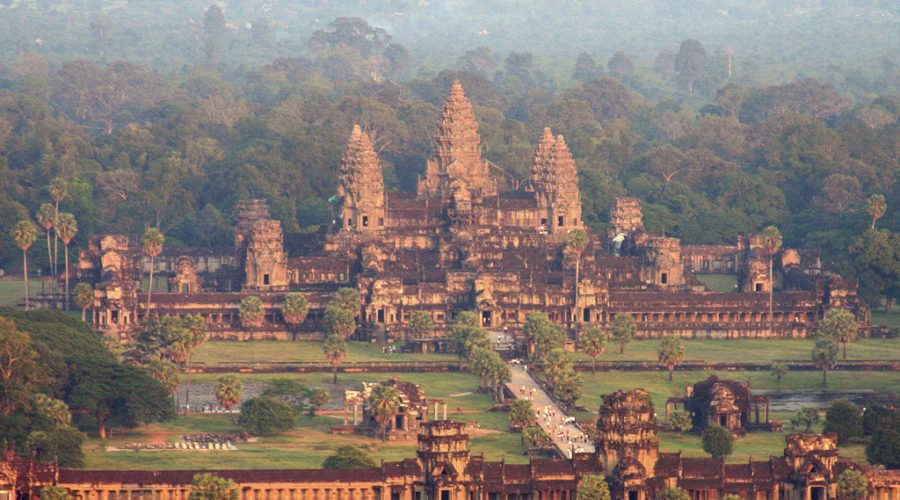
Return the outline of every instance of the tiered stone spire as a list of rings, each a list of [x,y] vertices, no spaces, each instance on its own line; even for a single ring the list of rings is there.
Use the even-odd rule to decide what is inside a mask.
[[[555,146],[555,139],[550,127],[544,127],[543,136],[536,149],[533,164],[531,170],[533,187],[537,191],[542,191],[543,186],[548,180],[548,171],[550,164],[553,147]]]
[[[443,107],[440,126],[435,136],[434,146],[435,150],[432,159],[428,161],[425,180],[420,181],[419,195],[428,196],[442,192],[449,195],[454,181],[459,181],[469,189],[483,195],[496,194],[496,186],[489,173],[489,164],[481,157],[481,141],[472,105],[466,96],[460,81],[455,81]]]
[[[366,231],[384,228],[385,210],[384,179],[380,163],[369,135],[358,125],[354,125],[349,142],[342,158],[338,194],[342,199],[342,224],[347,230]]]
[[[565,234],[570,230],[582,226],[582,209],[579,190],[577,169],[572,155],[562,135],[554,137],[550,128],[545,128],[543,136],[536,150],[534,162],[531,170],[533,186],[538,201],[539,209],[546,214],[543,223],[554,233]]]

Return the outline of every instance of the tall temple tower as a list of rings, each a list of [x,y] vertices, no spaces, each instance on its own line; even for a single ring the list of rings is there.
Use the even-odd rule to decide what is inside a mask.
[[[446,200],[452,199],[459,193],[461,197],[477,200],[482,197],[496,195],[497,186],[489,171],[489,163],[482,158],[480,136],[472,105],[466,96],[460,81],[455,81],[443,107],[440,126],[435,136],[433,157],[427,162],[425,178],[419,180],[418,195],[425,198],[439,196]]]
[[[417,458],[424,472],[424,477],[426,485],[426,498],[438,499],[467,498],[464,485],[471,480],[467,472],[467,467],[470,457],[468,446],[468,436],[465,432],[466,423],[447,420],[437,420],[421,424],[418,440]]]
[[[344,230],[364,233],[380,230],[385,227],[385,197],[383,171],[369,135],[361,129],[359,125],[354,125],[351,136],[342,159],[338,189],[338,194],[342,199],[341,217]]]
[[[573,229],[582,227],[582,211],[577,170],[573,157],[562,135],[554,137],[550,128],[545,128],[543,136],[536,150],[532,173],[532,180],[541,213],[541,225],[545,226],[550,233],[556,235],[564,235]]]
[[[596,442],[596,453],[607,474],[622,477],[626,476],[643,479],[652,474],[659,455],[659,439],[657,433],[657,422],[650,394],[642,389],[636,389],[629,391],[620,391],[603,396],[603,403],[600,408],[597,424],[598,438]]]
[[[283,233],[280,221],[274,220],[261,220],[253,223],[247,242],[245,269],[246,280],[244,290],[282,290],[287,288],[289,281],[287,270],[287,259],[284,250],[284,244]]]

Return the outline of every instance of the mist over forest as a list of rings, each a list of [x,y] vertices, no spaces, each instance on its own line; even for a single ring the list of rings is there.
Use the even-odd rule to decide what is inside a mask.
[[[831,267],[855,277],[869,272],[856,242],[872,224],[865,205],[871,195],[884,195],[888,211],[877,224],[896,247],[900,198],[900,3],[893,0],[682,0],[536,1],[422,0],[344,1],[0,0],[0,230],[5,236],[19,218],[33,217],[50,198],[47,185],[55,176],[69,181],[62,207],[79,221],[78,247],[95,231],[139,235],[147,225],[160,225],[169,245],[223,247],[232,242],[232,209],[240,198],[265,197],[288,232],[311,231],[329,221],[339,159],[354,122],[374,134],[389,189],[411,189],[430,154],[441,105],[453,80],[460,79],[475,106],[487,158],[504,169],[497,174],[511,187],[526,177],[543,126],[565,135],[578,164],[586,222],[602,231],[615,196],[637,196],[644,202],[647,226],[693,244],[732,242],[737,234],[775,224],[784,232],[786,245],[818,248]],[[0,268],[15,270],[22,255],[7,237],[0,239]],[[893,278],[883,276],[860,291],[870,297],[885,293]],[[46,258],[37,253],[35,266],[47,268]]]

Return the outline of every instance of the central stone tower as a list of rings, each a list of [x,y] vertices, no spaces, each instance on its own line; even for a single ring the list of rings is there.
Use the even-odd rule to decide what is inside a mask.
[[[482,158],[480,136],[472,105],[466,96],[460,81],[455,81],[443,107],[440,126],[435,136],[433,157],[427,162],[425,179],[419,179],[418,192],[419,197],[428,198],[439,196],[444,200],[451,200],[457,195],[470,199],[478,199],[497,194],[497,186],[489,171],[489,163]]]

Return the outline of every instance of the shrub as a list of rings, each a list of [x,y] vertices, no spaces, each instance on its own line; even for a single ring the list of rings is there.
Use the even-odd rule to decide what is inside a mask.
[[[667,424],[670,430],[676,431],[680,433],[689,432],[692,428],[692,420],[691,416],[687,411],[681,410],[674,410],[668,415]]]
[[[363,449],[359,447],[351,445],[338,447],[335,453],[327,457],[323,463],[322,467],[326,469],[355,469],[376,467],[377,465],[368,453]]]
[[[702,444],[705,451],[715,458],[724,458],[731,454],[733,450],[734,437],[728,429],[720,426],[710,426],[702,433]]]
[[[294,413],[292,407],[283,401],[270,397],[261,396],[257,398],[247,400],[242,406],[238,424],[249,433],[260,436],[275,435],[291,429],[294,425]]]
[[[839,444],[843,444],[849,439],[863,436],[862,414],[858,407],[847,400],[838,400],[833,402],[826,413],[824,432],[837,434]]]
[[[189,500],[237,500],[238,496],[238,492],[236,484],[232,480],[225,479],[211,473],[203,473],[194,475],[189,496]]]

